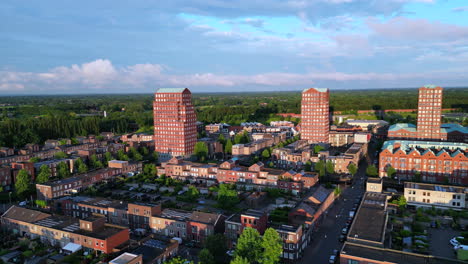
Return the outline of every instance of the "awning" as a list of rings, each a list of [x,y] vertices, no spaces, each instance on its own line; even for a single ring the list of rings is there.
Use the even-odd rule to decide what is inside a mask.
[[[71,252],[72,253],[73,253],[81,249],[82,247],[81,245],[73,243],[69,242],[71,243],[69,243],[61,249]]]

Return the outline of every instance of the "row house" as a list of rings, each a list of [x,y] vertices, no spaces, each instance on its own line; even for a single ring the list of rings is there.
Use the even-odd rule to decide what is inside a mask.
[[[161,204],[139,203],[128,203],[128,210],[129,226],[133,229],[137,228],[146,229],[150,229],[150,222],[152,217],[156,215],[161,215],[162,211]]]
[[[0,147],[0,157],[5,157],[12,156],[16,153],[15,152],[13,148],[4,147]]]
[[[116,160],[112,160],[108,162],[108,167],[110,168],[114,168],[121,169],[121,170],[123,174],[131,172],[138,172],[142,171],[142,162],[133,162]]]
[[[468,142],[468,129],[458,124],[450,123],[445,124],[441,124],[440,129],[440,133],[438,138],[440,141],[459,142]],[[415,140],[419,139],[420,134],[417,129],[416,125],[408,123],[399,123],[389,127],[388,132],[388,138],[392,140]]]
[[[70,174],[74,172],[74,163],[75,159],[54,159],[52,160],[48,160],[34,163],[34,168],[37,173],[39,173],[41,167],[44,165],[50,168],[51,173],[51,177],[57,177],[57,165],[63,162],[67,165],[70,170]]]
[[[267,228],[268,221],[268,217],[266,213],[258,210],[249,209],[243,213],[239,213],[232,215],[225,220],[225,235],[228,242],[228,248],[234,248],[236,244],[238,239],[242,233],[245,228],[249,227],[257,230],[262,236]]]
[[[468,144],[462,143],[414,141],[393,141],[386,141],[379,156],[380,160],[379,165],[379,176],[383,177],[387,176],[387,170],[390,166],[396,169],[395,177],[408,180],[414,179],[417,174],[420,174],[422,181],[437,183],[448,182],[454,184],[468,184],[468,157],[466,151]]]
[[[4,188],[4,190],[9,189],[12,183],[11,172],[11,168],[9,167],[1,167],[0,165],[0,186]]]
[[[203,243],[207,237],[216,233],[224,232],[224,222],[225,218],[222,214],[208,213],[196,211],[191,212],[187,211],[170,209],[164,209],[161,214],[151,217],[150,226],[153,233],[170,237],[177,237],[182,239],[199,243]]]
[[[264,149],[269,147],[273,145],[274,143],[273,139],[260,139],[249,143],[243,144],[236,144],[232,146],[232,155],[235,156],[246,155],[246,156],[259,153]]]
[[[284,169],[289,168],[298,169],[302,169],[307,161],[311,160],[313,152],[311,149],[296,151],[290,148],[278,148],[273,150],[272,155],[272,159],[277,168],[282,168]]]
[[[20,170],[24,170],[31,176],[31,180],[34,181],[35,179],[35,174],[36,176],[35,170],[34,163],[30,162],[12,162],[10,166],[11,166],[12,178],[13,182],[16,182],[16,178]]]
[[[154,136],[152,135],[147,134],[143,133],[132,133],[130,134],[126,134],[121,136],[120,138],[122,142],[138,142],[136,143],[145,142],[154,141]]]
[[[39,152],[40,148],[41,147],[37,144],[34,144],[31,143],[27,144],[17,152],[19,153],[17,154],[22,155],[27,155],[35,153],[35,152]]]
[[[45,200],[49,200],[72,194],[77,193],[81,190],[91,185],[113,178],[113,177],[122,173],[121,169],[111,168],[105,168],[68,178],[56,181],[52,181],[40,184],[36,184],[36,190],[38,199]]]
[[[305,249],[306,245],[304,242],[305,238],[305,234],[304,234],[302,225],[280,225],[276,226],[272,226],[278,233],[282,241],[282,250],[281,257],[283,263],[294,263],[301,258],[303,254],[303,250]]]
[[[80,245],[85,249],[98,251],[108,254],[118,251],[117,247],[125,243],[129,240],[129,229],[127,228],[114,225],[107,225],[104,218],[94,217],[89,217],[85,219],[77,219],[72,217],[52,215],[16,206],[12,206],[2,215],[1,220],[3,226],[22,236],[26,236],[32,239],[39,238],[42,243],[47,245],[64,247],[69,243],[74,243]]]
[[[230,125],[223,123],[217,123],[215,124],[210,124],[205,126],[205,130],[207,134],[226,134],[230,131],[227,129],[231,126]]]
[[[53,204],[53,208],[55,212],[68,216],[83,219],[95,215],[105,217],[108,223],[123,226],[129,226],[128,213],[128,203],[121,201],[98,197],[72,196],[64,197],[55,200]]]

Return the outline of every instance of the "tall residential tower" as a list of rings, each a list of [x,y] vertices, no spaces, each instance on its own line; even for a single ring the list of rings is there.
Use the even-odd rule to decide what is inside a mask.
[[[155,99],[153,103],[154,123],[154,131],[155,151],[159,152],[160,161],[164,161],[177,156],[188,156],[192,154],[197,140],[196,119],[196,115],[195,110],[192,104],[192,98],[190,90],[186,88],[160,88],[155,94]]]
[[[302,91],[301,114],[301,138],[308,141],[310,143],[329,143],[329,90],[326,88],[309,88]]]
[[[442,94],[443,88],[433,85],[427,85],[420,88],[419,89],[418,106],[417,125],[417,129],[418,139],[429,140],[443,140],[441,133],[441,120],[442,98]]]

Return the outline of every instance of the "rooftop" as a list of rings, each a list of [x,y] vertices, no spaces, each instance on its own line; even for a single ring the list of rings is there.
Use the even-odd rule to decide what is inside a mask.
[[[456,259],[450,260],[443,259],[436,257],[426,255],[418,254],[395,250],[374,247],[355,244],[356,243],[345,242],[340,254],[342,255],[355,256],[364,258],[380,262],[381,261],[387,263],[394,263],[403,264],[407,263],[416,264],[447,264],[464,263],[466,262],[457,261]]]
[[[421,183],[409,182],[405,182],[405,188],[410,188],[414,189],[427,190],[443,192],[459,193],[463,193],[468,192],[468,189],[461,187],[451,186],[432,184]]]
[[[357,212],[353,223],[348,234],[348,239],[354,239],[364,240],[376,243],[383,243],[385,233],[385,229],[387,217],[386,210],[386,203],[387,199],[386,195],[378,193],[373,193],[367,192],[364,196],[363,200],[360,207]]]
[[[307,92],[312,89],[313,89],[319,92],[328,92],[328,88],[307,88],[302,91],[304,92],[302,93]]]
[[[385,141],[382,147],[382,151],[383,150],[387,149],[392,152],[399,150],[401,150],[408,154],[412,151],[417,151],[421,155],[423,155],[430,151],[434,153],[434,155],[438,156],[444,153],[451,155],[452,157],[457,155],[461,153],[466,156],[466,151],[468,147],[468,144],[464,143],[446,142],[424,141],[419,141],[397,140]]]
[[[139,257],[139,255],[137,255],[125,252],[121,255],[110,261],[109,264],[126,264]]]
[[[188,89],[186,88],[160,88],[155,92],[158,93],[180,93],[184,92],[185,89]]]
[[[259,218],[263,216],[264,214],[264,212],[262,211],[250,209],[249,209],[243,213],[241,214],[244,216],[253,217],[257,217]]]

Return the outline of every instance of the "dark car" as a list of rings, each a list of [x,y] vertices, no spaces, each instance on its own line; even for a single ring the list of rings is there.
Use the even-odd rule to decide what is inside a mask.
[[[339,240],[340,242],[344,242],[346,240],[346,236],[342,234],[342,235],[339,236]]]

